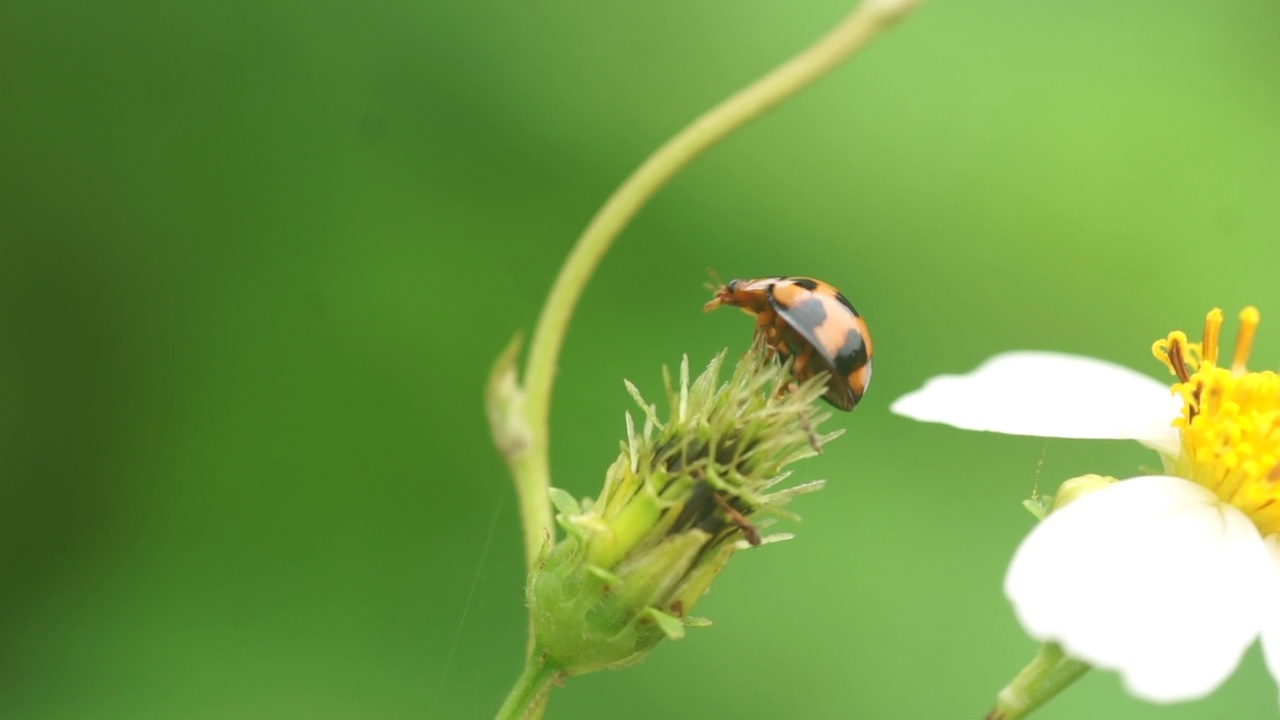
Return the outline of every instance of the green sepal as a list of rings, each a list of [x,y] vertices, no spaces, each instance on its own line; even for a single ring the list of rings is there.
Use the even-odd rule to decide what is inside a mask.
[[[549,491],[549,496],[553,505],[558,512],[565,515],[574,516],[581,515],[583,511],[576,499],[568,492],[558,488],[552,487]]]
[[[616,599],[619,604],[640,607],[661,604],[689,573],[702,550],[711,538],[710,534],[699,530],[691,530],[680,534],[668,537],[650,550],[640,552],[638,557],[630,557],[616,568],[616,573],[624,579],[617,592]]]
[[[658,497],[646,489],[638,493],[598,532],[594,533],[588,538],[587,553],[588,561],[594,564],[610,567],[619,562],[647,535],[663,515],[664,505]]]
[[[641,613],[641,617],[652,620],[659,630],[668,638],[674,640],[678,640],[683,638],[685,634],[685,625],[680,619],[656,609],[649,608]]]
[[[669,608],[678,608],[681,615],[690,611],[707,591],[714,580],[727,564],[731,556],[738,549],[737,542],[726,542],[721,544],[710,553],[706,553],[676,588],[668,604]]]

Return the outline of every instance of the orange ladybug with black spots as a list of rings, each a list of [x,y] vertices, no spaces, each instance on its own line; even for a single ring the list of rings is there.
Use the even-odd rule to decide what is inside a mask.
[[[830,376],[824,399],[840,410],[851,411],[864,395],[870,381],[872,368],[872,345],[866,323],[849,301],[833,286],[814,278],[777,276],[757,279],[731,280],[716,290],[715,295],[703,308],[706,312],[723,305],[732,305],[756,316],[756,335],[783,360],[794,358],[793,373],[797,381],[802,382],[825,370]]]

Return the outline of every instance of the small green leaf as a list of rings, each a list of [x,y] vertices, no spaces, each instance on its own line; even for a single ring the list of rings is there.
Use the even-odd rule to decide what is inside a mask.
[[[646,617],[652,620],[658,628],[669,638],[675,640],[683,638],[685,633],[685,624],[679,619],[673,616],[653,608],[648,608],[639,615]]]
[[[582,514],[582,510],[579,504],[571,494],[561,489],[552,487],[549,491],[551,501],[556,510],[562,514],[574,516]]]

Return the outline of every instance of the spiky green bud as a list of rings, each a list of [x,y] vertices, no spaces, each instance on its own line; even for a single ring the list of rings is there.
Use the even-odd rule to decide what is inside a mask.
[[[759,532],[793,496],[821,488],[822,480],[776,490],[788,463],[816,454],[822,444],[840,434],[816,435],[815,428],[829,415],[814,405],[826,386],[823,376],[794,387],[788,366],[774,362],[757,346],[738,364],[727,383],[719,379],[725,356],[723,352],[690,384],[687,357],[682,361],[678,384],[663,370],[669,414],[664,421],[631,383],[626,386],[643,411],[644,421],[639,433],[631,414],[626,415],[627,437],[618,460],[608,469],[600,496],[580,502],[558,489],[551,494],[567,537],[549,550],[531,575],[526,597],[532,608],[536,642],[548,661],[572,675],[639,662],[663,637],[682,638],[685,626],[708,624],[687,616],[735,551],[791,536],[761,536]]]

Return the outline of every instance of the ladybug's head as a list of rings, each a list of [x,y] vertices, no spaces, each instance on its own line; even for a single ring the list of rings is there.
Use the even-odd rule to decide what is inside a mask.
[[[736,298],[736,293],[742,281],[735,279],[728,282],[715,291],[714,297],[704,305],[704,311],[711,311],[723,304],[734,305],[740,305]]]

